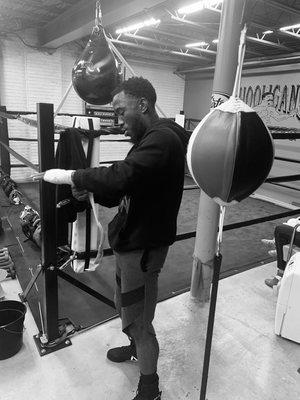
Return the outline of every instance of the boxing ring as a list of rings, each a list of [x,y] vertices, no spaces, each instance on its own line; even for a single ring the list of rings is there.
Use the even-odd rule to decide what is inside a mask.
[[[114,263],[111,249],[107,247],[104,251],[104,263],[100,271],[75,274],[71,268],[61,269],[57,264],[57,257],[55,245],[55,186],[42,182],[38,184],[31,184],[30,190],[26,190],[26,185],[18,185],[19,190],[25,194],[31,192],[33,198],[27,200],[31,205],[37,207],[32,201],[39,198],[39,210],[42,223],[42,246],[40,250],[33,242],[24,240],[19,217],[23,205],[11,204],[1,189],[0,196],[4,234],[0,236],[0,244],[9,248],[10,255],[15,265],[16,273],[23,291],[20,295],[21,299],[29,304],[39,332],[34,338],[41,356],[71,344],[70,338],[73,334],[87,330],[116,316],[113,303],[114,273]],[[232,235],[239,228],[239,242],[252,242],[257,234],[257,224],[261,224],[262,237],[271,236],[275,226],[272,221],[279,223],[294,215],[299,215],[300,209],[287,210],[275,205],[268,205],[268,210],[262,207],[266,203],[259,200],[249,198],[238,204],[235,212],[229,211],[227,221],[224,227],[224,262],[221,273],[221,278],[231,275],[267,262],[271,259],[261,254],[258,259],[251,255],[252,262],[244,265],[238,252],[235,262],[232,257],[236,243],[230,235],[226,244],[226,234]],[[199,189],[187,175],[182,204],[178,219],[179,232],[176,239],[176,243],[172,246],[160,280],[159,301],[189,291],[190,269],[192,263],[193,241],[197,231],[190,229],[196,218],[197,203],[199,198]],[[42,171],[54,167],[54,139],[53,106],[48,104],[37,104],[38,133],[37,137],[39,152],[39,167]],[[273,128],[271,131],[274,139],[300,139],[300,133],[293,130],[285,131]],[[300,180],[300,175],[269,177],[265,182],[290,188],[285,182]],[[6,149],[1,146],[1,168],[9,172],[16,164],[10,165],[10,156]],[[9,145],[10,140],[7,129],[2,126],[0,140]],[[255,205],[255,218],[249,219],[249,209]],[[178,280],[170,286],[169,279],[172,273]],[[113,214],[115,210],[108,210],[108,220]],[[268,222],[268,234],[262,227]],[[299,160],[284,159],[290,162],[300,163]],[[39,190],[39,196],[33,192]],[[253,252],[253,244],[250,248]]]

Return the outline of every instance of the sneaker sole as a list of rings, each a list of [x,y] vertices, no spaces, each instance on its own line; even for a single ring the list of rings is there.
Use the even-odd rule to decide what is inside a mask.
[[[132,356],[131,358],[123,361],[113,360],[108,357],[106,358],[110,361],[116,363],[123,363],[125,362],[134,363],[138,362],[138,359],[136,357]]]

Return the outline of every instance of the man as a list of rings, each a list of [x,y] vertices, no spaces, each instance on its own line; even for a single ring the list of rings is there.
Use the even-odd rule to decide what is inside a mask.
[[[158,276],[166,258],[169,246],[175,241],[176,231],[176,222],[183,191],[186,147],[188,142],[188,133],[173,121],[159,118],[155,110],[156,92],[149,81],[141,77],[135,77],[121,83],[113,93],[113,107],[124,127],[125,135],[129,136],[134,144],[124,161],[115,162],[110,167],[90,168],[73,171],[63,170],[49,170],[43,175],[46,181],[58,184],[67,183],[73,185],[73,192],[77,199],[84,198],[84,191],[93,192],[95,201],[107,207],[119,206],[118,213],[108,226],[108,238],[116,258],[116,286],[115,299],[116,307],[122,320],[122,329],[130,339],[130,345],[109,350],[107,354],[108,359],[115,362],[129,361],[133,357],[138,359],[141,375],[135,400],[158,400],[162,398],[158,383],[157,366],[159,347],[152,321],[154,316],[157,299]]]
[[[300,217],[296,218],[292,218],[285,223],[276,226],[274,232],[274,239],[270,240],[266,239],[262,239],[262,242],[266,245],[277,248],[274,250],[270,250],[268,253],[273,256],[277,256],[277,274],[272,278],[265,279],[265,284],[272,288],[277,285],[283,276],[286,266],[286,262],[284,259],[283,247],[288,244],[290,244],[293,235],[294,227],[300,224]],[[300,225],[295,232],[293,244],[296,246],[300,247]]]

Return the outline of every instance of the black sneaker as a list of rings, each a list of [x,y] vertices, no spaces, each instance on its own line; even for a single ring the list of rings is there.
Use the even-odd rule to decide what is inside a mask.
[[[156,395],[144,395],[140,393],[139,393],[135,396],[133,400],[161,400],[161,392],[160,392]]]
[[[135,396],[133,400],[161,400],[161,392],[158,387],[158,382],[151,384],[143,384],[139,383],[136,396]]]
[[[107,351],[107,357],[110,361],[120,363],[120,362],[131,361],[137,361],[137,356],[136,349],[135,345],[133,341],[131,341],[129,346],[125,346],[113,348]]]
[[[268,287],[273,288],[275,286],[277,286],[282,278],[280,276],[276,276],[272,278],[265,279],[265,283]]]

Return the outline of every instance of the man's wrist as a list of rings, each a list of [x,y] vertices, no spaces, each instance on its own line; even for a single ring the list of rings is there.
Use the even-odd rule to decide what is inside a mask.
[[[76,171],[75,170],[71,172],[71,176],[70,177],[72,186],[73,185],[75,185],[74,179],[74,175]]]

